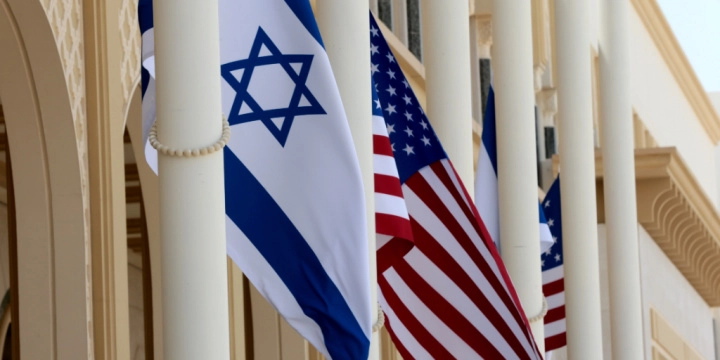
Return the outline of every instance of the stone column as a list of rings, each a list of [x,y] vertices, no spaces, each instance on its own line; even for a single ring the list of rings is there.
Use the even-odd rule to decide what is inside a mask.
[[[365,0],[338,1],[334,0],[317,0],[316,16],[344,106],[362,172],[368,223],[368,247],[370,263],[371,299],[373,306],[373,325],[377,320],[377,287],[375,229],[374,182],[373,161],[372,104],[370,69],[370,35],[368,6]],[[380,359],[380,340],[379,333],[373,333],[369,359]]]
[[[472,111],[469,24],[469,6],[467,1],[450,1],[422,0],[423,48],[423,56],[426,74],[426,87],[427,103],[426,112],[437,135],[471,197],[474,197],[474,186],[472,128]]]
[[[555,4],[558,114],[559,118],[559,142],[563,220],[563,234],[568,353],[569,359],[603,359],[600,296],[594,159],[592,103],[590,31],[589,26],[589,0],[556,0]]]
[[[498,163],[500,234],[503,261],[514,284],[523,307],[529,319],[541,313],[543,305],[538,222],[535,123],[534,107],[535,103],[532,35],[531,2],[522,0],[493,0],[493,57]],[[544,329],[542,320],[530,324],[541,353],[544,353]]]
[[[605,215],[607,236],[612,355],[612,359],[644,359],[641,292],[635,180],[633,122],[630,86],[629,8],[630,2],[607,0],[602,2],[602,29],[599,56],[603,168],[604,173]]]
[[[163,305],[163,337],[165,357],[169,359],[229,359],[229,330],[223,170],[223,152],[219,151],[206,156],[194,157],[178,157],[158,154],[161,241],[162,245]],[[214,143],[221,138],[221,116],[218,5],[218,0],[154,0],[157,96],[158,139],[161,144],[178,149],[201,148]]]

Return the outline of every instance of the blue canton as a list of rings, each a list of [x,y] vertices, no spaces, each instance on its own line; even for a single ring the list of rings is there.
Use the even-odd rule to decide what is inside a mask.
[[[371,27],[371,46],[370,50],[371,60],[371,72],[374,89],[374,99],[373,114],[382,114],[386,123],[390,141],[395,157],[401,183],[405,183],[406,180],[421,169],[437,161],[448,158],[431,126],[429,121],[398,64],[387,43],[381,35],[377,24],[371,13],[370,17]]]
[[[228,119],[230,125],[234,125],[258,120],[262,122],[283,147],[286,142],[295,117],[304,115],[327,114],[306,85],[312,61],[313,55],[296,54],[288,55],[282,53],[260,26],[247,59],[230,62],[221,66],[221,75],[230,86],[235,90],[236,94]],[[253,72],[256,67],[275,64],[280,65],[294,83],[295,87],[287,108],[273,109],[263,109],[248,91]],[[260,52],[264,45],[271,55],[260,56]],[[238,70],[243,70],[241,78],[237,79],[232,72]],[[251,111],[246,113],[239,113],[244,103]],[[279,128],[272,119],[282,119],[282,124]],[[304,97],[306,105],[300,106],[300,102]],[[294,69],[293,65],[300,65]]]
[[[560,183],[560,178],[558,177],[549,190],[542,204],[542,207],[554,241],[553,245],[541,255],[542,271],[544,271],[563,265],[562,230],[561,206]]]

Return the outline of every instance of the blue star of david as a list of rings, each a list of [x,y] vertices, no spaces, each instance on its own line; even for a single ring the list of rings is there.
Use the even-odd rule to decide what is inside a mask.
[[[314,55],[296,54],[283,54],[260,26],[247,59],[226,63],[221,66],[221,75],[230,86],[235,90],[236,94],[228,119],[231,126],[238,124],[255,121],[261,121],[282,146],[285,146],[294,119],[298,116],[319,114],[324,115],[325,111],[307,87],[306,83]],[[264,110],[248,91],[253,72],[256,67],[279,64],[296,85],[287,108]],[[238,80],[231,72],[244,69],[242,77]],[[269,50],[270,55],[260,56],[260,52],[263,45]],[[282,126],[278,127],[271,119],[283,118]],[[251,111],[243,114],[239,112],[244,103]],[[304,97],[308,104],[300,106],[300,101]],[[292,65],[300,65],[298,72]]]

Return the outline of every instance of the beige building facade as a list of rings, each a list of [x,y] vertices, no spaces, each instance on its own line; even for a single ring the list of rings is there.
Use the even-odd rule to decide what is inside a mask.
[[[1,359],[164,359],[162,304],[162,268],[160,262],[158,179],[143,159],[140,87],[140,35],[137,23],[137,0],[0,0],[0,253],[0,339]],[[720,311],[720,93],[706,94],[655,0],[629,0],[630,88],[632,106],[643,347],[645,359],[718,359],[720,336],[716,332]],[[244,277],[238,268],[228,261],[228,308],[232,359],[320,359],[320,355],[284,322]],[[556,176],[560,160],[559,148],[558,71],[555,8],[561,0],[532,0],[532,60],[536,114],[538,191],[541,197]],[[423,106],[430,101],[424,60],[438,54],[426,54],[427,18],[425,0],[370,0],[369,7],[382,21],[382,30]],[[600,53],[603,0],[589,0],[589,44],[593,122],[596,155],[595,166],[603,359],[613,359],[608,272],[615,259],[608,257],[603,185]],[[493,0],[468,1],[468,23],[472,117],[466,119],[475,151],[456,164],[461,174],[472,174],[480,144],[483,104],[497,59],[493,57],[498,35],[493,33]],[[385,331],[381,330],[380,359],[400,359]],[[567,358],[564,348],[553,353],[553,359]]]

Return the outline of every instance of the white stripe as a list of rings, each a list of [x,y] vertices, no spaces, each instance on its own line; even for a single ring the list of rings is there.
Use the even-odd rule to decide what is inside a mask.
[[[380,303],[383,310],[388,318],[394,334],[395,336],[405,349],[416,359],[432,359],[432,357],[422,345],[420,344],[397,316],[393,310],[389,305],[383,296],[382,291],[378,291],[378,300]]]
[[[158,175],[158,157],[157,150],[153,148],[149,141],[146,141],[145,146],[145,159],[148,165],[155,174]]]
[[[455,219],[459,222],[464,231],[472,241],[484,259],[493,259],[492,255],[486,245],[474,228],[467,217],[462,210],[459,205],[454,199],[448,190],[430,167],[427,167],[419,171],[434,191],[452,214]],[[494,261],[487,261],[496,278],[503,279],[498,266]],[[507,292],[508,288],[504,281],[500,281]],[[450,172],[448,174],[451,178],[455,178],[454,173]],[[461,189],[456,189],[462,194]]]
[[[374,154],[373,157],[374,169],[374,173],[377,174],[385,175],[394,177],[398,177],[398,172],[394,157]]]
[[[547,223],[539,223],[540,241],[540,253],[542,254],[554,244],[554,241],[549,227]]]
[[[410,266],[435,290],[471,323],[501,354],[509,355],[515,352],[505,339],[497,330],[494,324],[490,322],[486,316],[466,294],[460,289],[456,283],[431,261],[417,248],[413,248],[405,257]]]
[[[295,298],[274,270],[241,230],[226,215],[227,247],[228,255],[238,264],[244,264],[243,272],[265,298],[283,315],[290,325],[309,341],[322,353],[327,357],[329,355],[324,343],[324,338],[321,330],[315,321],[305,315]]]
[[[150,28],[142,34],[142,38],[141,61],[143,66],[150,72],[152,77],[155,78],[154,55],[154,28]]]
[[[563,319],[547,324],[545,324],[544,328],[545,338],[546,338],[566,332],[566,323],[565,319]]]
[[[497,176],[490,160],[488,153],[483,143],[480,149],[475,186],[475,203],[479,214],[487,230],[496,246],[500,249],[499,238],[499,216],[498,183]]]
[[[142,128],[143,142],[147,141],[149,136],[149,132],[152,126],[156,119],[156,88],[155,79],[151,77],[148,82],[148,84],[142,100]]]
[[[376,234],[376,250],[380,249],[384,246],[391,240],[393,239],[393,236],[381,234]]]
[[[450,232],[419,197],[406,185],[403,186],[404,193],[408,207],[411,211],[411,215],[432,237],[438,241],[449,254],[472,280],[475,284],[483,293],[502,318],[507,319],[509,325],[515,334],[525,334],[524,330],[520,326],[514,319],[511,310],[507,308],[495,290],[481,271],[476,266],[472,259],[458,243]],[[524,343],[528,341],[525,335],[519,336]],[[500,282],[505,286],[504,280],[499,278]]]
[[[466,208],[470,208],[470,202],[469,204],[470,199],[466,198],[465,193],[464,186],[461,186],[460,180],[455,176],[455,172],[448,159],[442,159],[441,163],[445,169],[446,172],[449,176],[456,189],[465,203]]]
[[[564,305],[565,305],[565,300],[564,291],[546,297],[546,300],[549,311],[550,310],[560,307]]]
[[[403,198],[392,195],[385,194],[379,193],[375,193],[375,197],[376,213],[387,214],[396,216],[401,217],[405,219],[409,219],[409,216],[407,212],[405,201]]]
[[[388,135],[385,121],[384,121],[383,117],[374,115],[372,116],[372,120],[373,134],[376,135],[380,135],[386,137],[388,137]]]
[[[408,286],[398,274],[394,268],[390,268],[383,274],[404,305],[411,309],[416,318],[435,339],[450,353],[457,359],[461,359],[480,358],[476,352],[428,308]]]
[[[564,265],[561,265],[556,267],[546,270],[542,272],[542,280],[543,284],[545,284],[556,281],[564,277]]]

